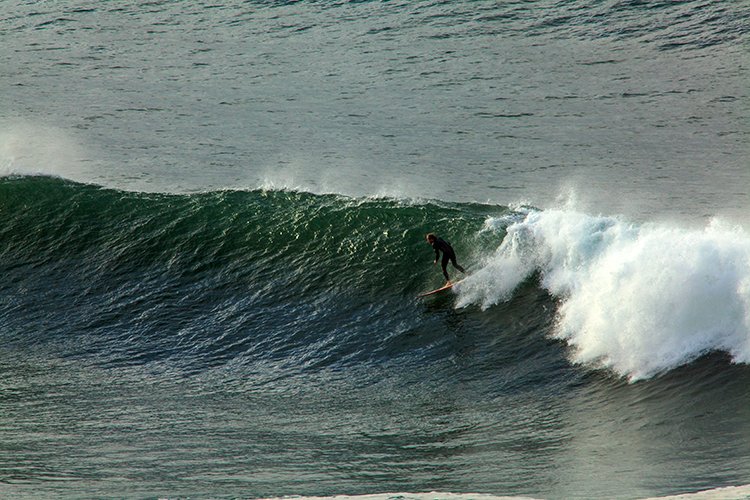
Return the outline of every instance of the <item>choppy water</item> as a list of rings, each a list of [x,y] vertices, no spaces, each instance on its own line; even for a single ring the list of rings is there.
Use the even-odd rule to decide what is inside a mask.
[[[158,2],[92,4],[6,2],[0,10],[0,315],[0,495],[11,497],[255,497],[361,495],[428,497],[640,498],[708,491],[698,496],[743,498],[750,483],[750,234],[748,230],[748,49],[746,1],[404,2],[252,2],[221,4]],[[451,293],[424,300],[415,295],[441,283],[423,234],[435,230],[452,242],[470,275]]]

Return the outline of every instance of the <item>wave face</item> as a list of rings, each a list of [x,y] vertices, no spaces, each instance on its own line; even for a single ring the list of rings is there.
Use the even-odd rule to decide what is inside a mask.
[[[4,214],[0,238],[5,297],[3,335],[21,343],[66,341],[66,356],[96,356],[97,362],[116,363],[170,362],[192,368],[230,362],[257,363],[281,359],[298,368],[358,363],[385,355],[382,340],[420,326],[412,318],[415,294],[440,283],[439,271],[429,265],[433,255],[423,235],[437,227],[453,237],[461,256],[468,254],[487,211],[504,213],[503,207],[402,202],[384,199],[357,199],[285,191],[217,192],[187,195],[125,193],[44,177],[21,177],[0,179],[0,213]]]

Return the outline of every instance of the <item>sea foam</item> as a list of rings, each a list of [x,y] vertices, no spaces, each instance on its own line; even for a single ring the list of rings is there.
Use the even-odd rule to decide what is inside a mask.
[[[484,308],[511,298],[514,288],[536,274],[540,284],[560,302],[553,336],[569,343],[573,362],[607,368],[633,381],[654,376],[689,362],[710,351],[728,352],[735,362],[750,362],[750,236],[742,229],[715,220],[700,230],[660,224],[635,225],[614,217],[593,216],[570,210],[529,210],[514,220],[489,218],[486,222],[484,231],[507,232],[495,253],[486,258],[481,268],[460,286],[458,306],[477,304]]]

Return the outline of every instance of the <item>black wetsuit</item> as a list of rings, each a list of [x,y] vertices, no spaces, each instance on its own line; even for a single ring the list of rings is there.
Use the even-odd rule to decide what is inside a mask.
[[[442,251],[443,255],[441,263],[443,273],[447,281],[451,281],[447,271],[447,263],[450,261],[454,267],[464,274],[465,271],[461,266],[457,264],[455,251],[453,249],[450,244],[441,238],[437,237],[432,246],[435,251],[435,261],[437,262],[440,256],[440,251]]]

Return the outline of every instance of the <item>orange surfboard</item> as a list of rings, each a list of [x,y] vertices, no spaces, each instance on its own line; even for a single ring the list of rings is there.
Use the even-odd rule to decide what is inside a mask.
[[[443,291],[451,289],[451,288],[459,283],[464,280],[459,280],[461,281],[454,282],[437,289],[419,294],[417,297],[419,298],[428,296],[439,293]]]

